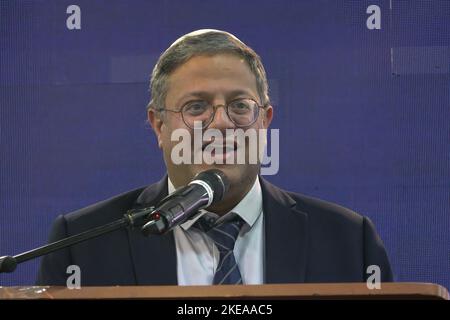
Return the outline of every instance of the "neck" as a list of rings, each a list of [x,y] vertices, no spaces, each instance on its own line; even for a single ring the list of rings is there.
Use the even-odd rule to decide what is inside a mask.
[[[257,177],[254,178],[252,182],[244,185],[240,184],[238,186],[234,185],[230,185],[230,189],[227,193],[223,200],[207,208],[208,211],[215,213],[220,216],[222,216],[226,214],[232,210],[246,196],[253,186],[254,182]]]

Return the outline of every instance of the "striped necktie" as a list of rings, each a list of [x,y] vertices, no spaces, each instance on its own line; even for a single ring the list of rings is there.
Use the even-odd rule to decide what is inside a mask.
[[[209,230],[205,232],[214,242],[219,252],[220,256],[219,261],[214,275],[213,284],[215,285],[230,284],[242,284],[242,278],[233,252],[236,240],[243,225],[244,221],[237,215],[233,220],[227,221],[210,229],[204,227],[205,220],[201,222],[203,230]]]

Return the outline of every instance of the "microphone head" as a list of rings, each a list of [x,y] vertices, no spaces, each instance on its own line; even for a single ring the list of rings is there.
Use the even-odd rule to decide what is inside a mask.
[[[210,186],[213,191],[213,199],[211,204],[221,201],[229,188],[229,181],[225,174],[221,170],[215,169],[210,169],[199,173],[195,176],[193,180],[201,180],[205,182]]]

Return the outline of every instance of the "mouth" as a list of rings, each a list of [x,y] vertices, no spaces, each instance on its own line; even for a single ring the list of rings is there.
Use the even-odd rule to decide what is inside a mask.
[[[237,141],[233,140],[226,141],[209,141],[203,142],[202,147],[202,153],[206,152],[207,156],[211,156],[214,159],[220,159],[225,160],[229,158],[234,157],[239,147]]]

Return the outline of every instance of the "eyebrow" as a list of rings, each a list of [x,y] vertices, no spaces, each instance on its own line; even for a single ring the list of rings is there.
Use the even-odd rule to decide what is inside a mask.
[[[199,90],[201,91],[193,91],[186,94],[181,97],[177,100],[177,106],[179,106],[182,101],[190,97],[193,97],[205,99],[211,99],[213,95],[212,93],[207,91],[203,91]],[[253,98],[257,98],[258,97],[254,97],[251,91],[242,89],[236,89],[238,90],[233,90],[227,93],[226,96],[229,97],[233,98],[238,96],[245,95],[249,96]]]

